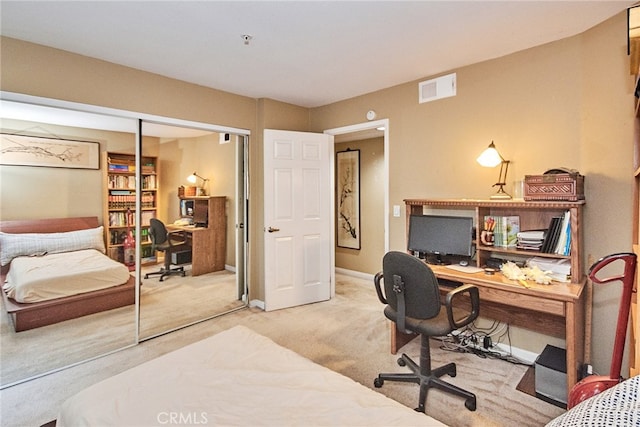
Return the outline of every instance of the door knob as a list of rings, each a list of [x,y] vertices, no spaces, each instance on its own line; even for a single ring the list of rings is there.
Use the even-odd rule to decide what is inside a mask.
[[[269,227],[268,230],[269,233],[277,232],[281,230],[279,228]]]

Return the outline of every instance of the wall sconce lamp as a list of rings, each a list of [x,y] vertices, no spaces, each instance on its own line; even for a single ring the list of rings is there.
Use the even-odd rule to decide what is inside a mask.
[[[481,166],[488,167],[493,167],[500,165],[500,170],[498,182],[493,185],[493,187],[499,186],[497,193],[489,197],[492,199],[512,199],[511,195],[505,192],[503,187],[506,185],[506,179],[508,168],[510,161],[503,158],[496,149],[493,140],[485,151],[484,150],[477,159],[477,161]]]

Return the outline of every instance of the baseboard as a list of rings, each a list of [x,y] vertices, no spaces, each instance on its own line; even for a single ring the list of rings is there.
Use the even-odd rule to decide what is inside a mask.
[[[357,278],[365,280],[373,281],[374,276],[373,274],[365,273],[357,271],[340,268],[335,267],[335,273]]]
[[[498,343],[493,347],[497,347],[500,351],[505,353],[510,354],[528,364],[534,365],[535,361],[538,356],[538,354],[530,351],[507,345],[502,343]]]
[[[225,263],[225,270],[233,273],[236,273],[236,268],[235,266],[227,265]]]
[[[255,307],[265,310],[265,306],[264,301],[260,300],[252,300],[249,302],[249,306],[251,307]]]

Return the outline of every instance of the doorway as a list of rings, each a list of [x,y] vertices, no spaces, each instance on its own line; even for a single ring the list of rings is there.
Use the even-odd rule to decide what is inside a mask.
[[[363,251],[335,247],[336,257],[336,271],[363,278],[370,279],[379,269],[379,263],[382,257],[389,249],[389,162],[388,158],[389,148],[389,119],[382,119],[328,130],[324,132],[334,136],[335,152],[350,147],[358,147],[362,150],[363,166],[369,157],[376,156],[381,165],[373,166],[380,170],[379,175],[373,178],[369,175],[361,175],[369,180],[378,178],[378,182],[362,182],[363,188],[375,186],[382,194],[382,205],[383,215],[382,224],[383,232],[381,238],[382,242],[374,242],[373,246],[378,246],[378,249],[368,247],[366,257],[370,259],[356,261],[361,251],[365,255]],[[370,235],[375,224],[362,222],[361,232],[364,240]],[[382,153],[373,153],[373,145],[382,139]],[[339,266],[341,257],[352,260],[345,263],[351,267],[345,269]],[[363,203],[363,214],[366,215],[367,205]]]

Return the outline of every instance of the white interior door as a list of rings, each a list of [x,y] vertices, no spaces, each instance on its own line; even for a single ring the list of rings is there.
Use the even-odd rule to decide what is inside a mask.
[[[264,130],[264,202],[265,284],[265,310],[269,311],[299,305],[321,301],[329,299],[331,294],[332,252],[333,239],[332,228],[332,145],[333,137],[329,135],[288,131]]]

